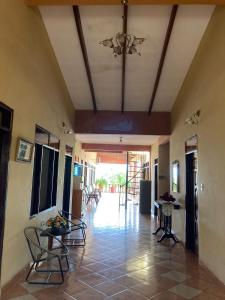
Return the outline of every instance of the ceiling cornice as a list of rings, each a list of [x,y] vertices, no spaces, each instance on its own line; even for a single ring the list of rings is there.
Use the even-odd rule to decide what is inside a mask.
[[[121,0],[24,0],[27,5],[35,6],[42,5],[80,5],[121,5]],[[207,5],[225,5],[225,0],[129,0],[129,5],[184,5],[194,5],[192,4],[200,5],[198,4]]]

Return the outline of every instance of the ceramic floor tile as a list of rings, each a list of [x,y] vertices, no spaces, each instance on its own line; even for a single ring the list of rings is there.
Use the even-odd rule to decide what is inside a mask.
[[[28,293],[33,293],[40,290],[47,289],[51,287],[50,285],[38,284],[29,284],[26,282],[22,283],[21,286],[26,290],[27,290]]]
[[[140,215],[138,206],[134,206],[130,200],[126,211],[124,207],[118,208],[118,194],[103,194],[98,206],[89,205],[87,209],[87,242],[85,247],[71,247],[69,256],[70,268],[69,272],[65,273],[65,283],[57,287],[38,285],[29,285],[24,282],[27,270],[18,274],[2,291],[2,300],[8,300],[13,298],[21,300],[90,300],[114,299],[119,300],[144,300],[148,299],[159,300],[183,300],[187,299],[202,300],[225,300],[225,292],[224,287],[208,269],[198,261],[197,257],[187,250],[179,243],[173,246],[169,241],[158,243],[158,237],[151,234],[157,226],[155,219],[144,215]],[[34,278],[40,276],[35,274]]]
[[[102,283],[108,280],[107,279],[107,278],[99,274],[95,273],[91,274],[80,278],[80,279],[78,280],[92,287]]]
[[[135,292],[136,291],[126,290],[122,292],[113,296],[110,298],[108,299],[113,300],[145,300],[150,299],[140,294]]]
[[[180,272],[176,271],[172,271],[168,272],[160,275],[163,277],[173,280],[177,282],[182,282],[188,279],[189,277],[190,279],[190,276]]]
[[[153,284],[145,282],[142,283],[132,287],[131,290],[133,290],[143,295],[148,298],[150,298],[154,296],[159,294],[162,290],[158,285]]]
[[[110,296],[114,295],[115,294],[119,293],[127,289],[126,287],[122,285],[112,281],[108,281],[96,286],[95,287],[96,290],[102,292],[107,295]]]
[[[182,297],[174,294],[174,293],[167,291],[165,291],[151,298],[151,300],[184,300],[186,299]]]
[[[138,284],[142,283],[143,281],[137,279],[129,276],[130,275],[123,275],[125,276],[121,276],[113,280],[113,281],[118,283],[127,287],[131,287]]]
[[[74,296],[76,300],[104,300],[106,297],[106,295],[102,293],[97,291],[94,289],[88,289],[84,291],[80,293],[79,293]]]
[[[93,272],[97,272],[102,271],[110,268],[109,267],[109,266],[106,265],[102,263],[96,262],[97,263],[90,264],[88,265],[88,269],[92,270]]]
[[[185,298],[186,299],[192,299],[197,296],[201,294],[202,292],[202,291],[188,286],[183,284],[180,284],[168,290],[171,292],[179,296],[181,296]]]
[[[21,296],[18,297],[10,298],[8,299],[10,300],[36,300],[38,299],[33,296],[29,294]]]

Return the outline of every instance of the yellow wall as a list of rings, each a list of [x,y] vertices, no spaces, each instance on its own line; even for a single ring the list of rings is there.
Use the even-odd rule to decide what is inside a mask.
[[[224,233],[225,223],[225,197],[224,183],[225,177],[225,111],[225,7],[218,7],[215,12],[210,22],[199,49],[184,83],[172,112],[171,156],[170,157],[171,162],[176,159],[180,161],[181,175],[181,192],[177,196],[184,204],[185,190],[185,153],[184,146],[186,140],[196,134],[198,135],[199,147],[198,158],[199,156],[199,174],[198,178],[199,184],[199,226],[200,258],[225,284],[225,237]],[[185,241],[185,227],[184,208],[173,217],[173,226],[177,234]],[[185,119],[191,116],[197,109],[201,110],[200,122],[198,126],[184,124]],[[200,183],[204,184],[204,190],[200,192]]]
[[[80,142],[78,141],[76,141],[75,146],[75,154],[78,158],[79,156],[79,161],[80,163],[82,159],[84,164],[86,162],[87,162],[92,165],[95,165],[96,164],[96,160],[97,154],[94,152],[85,152],[82,148],[82,146]]]
[[[23,234],[24,227],[31,224],[39,224],[50,216],[55,214],[56,210],[48,212],[42,212],[36,219],[29,220],[33,164],[24,164],[15,161],[16,141],[19,136],[29,139],[30,141],[34,141],[35,129],[35,124],[37,123],[61,139],[60,153],[57,204],[60,209],[61,205],[63,187],[64,165],[64,155],[65,143],[74,147],[74,135],[64,135],[61,125],[62,121],[72,128],[74,120],[74,109],[69,97],[46,33],[39,14],[38,9],[28,8],[24,5],[24,0],[9,0],[5,1],[0,1],[0,39],[1,43],[0,52],[0,100],[9,106],[14,109],[14,117],[12,137],[11,154],[9,165],[8,190],[6,212],[5,236],[4,241],[2,273],[2,279],[1,286],[7,282],[30,261],[30,258]]]

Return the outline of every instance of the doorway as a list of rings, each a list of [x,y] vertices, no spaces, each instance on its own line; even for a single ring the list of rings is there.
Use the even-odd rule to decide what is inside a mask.
[[[2,257],[3,243],[4,235],[5,213],[6,201],[7,185],[8,166],[11,140],[12,121],[13,117],[13,110],[8,107],[2,103],[0,101],[0,283],[1,281],[1,265]]]
[[[67,212],[69,212],[70,208],[70,203],[71,185],[71,180],[72,162],[72,156],[66,155],[65,156],[65,165],[64,182],[63,200],[63,210]]]
[[[155,159],[154,164],[154,201],[157,201],[159,199],[158,196],[158,159]],[[158,210],[156,206],[154,206],[154,215],[157,216],[158,214]]]
[[[186,150],[186,197],[185,201],[186,211],[186,248],[192,251],[198,255],[198,197],[198,164],[197,141],[197,137],[193,137],[193,138],[187,141],[185,146]]]

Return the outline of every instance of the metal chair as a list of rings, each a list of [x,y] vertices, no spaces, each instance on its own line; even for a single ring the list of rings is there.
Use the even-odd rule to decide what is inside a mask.
[[[84,186],[84,190],[83,188],[85,194],[86,200],[86,204],[87,206],[91,199],[94,199],[96,203],[97,206],[98,204],[100,196],[99,198],[100,194],[94,191],[90,191],[88,186]]]
[[[57,247],[53,247],[52,249],[48,249],[47,245],[48,243],[43,244],[45,239],[46,243],[46,238],[42,240],[40,235],[44,230],[40,228],[30,226],[24,229],[24,234],[26,238],[28,245],[33,261],[31,266],[26,277],[26,281],[31,284],[49,284],[56,285],[64,283],[64,272],[67,272],[69,269],[69,264],[67,256],[69,252],[68,248],[62,243],[62,241],[57,238],[49,233],[47,236],[53,239],[53,241],[57,241],[58,245]],[[49,273],[47,280],[43,281],[29,280],[32,271],[39,273]],[[42,268],[43,269],[38,268],[44,263],[49,263],[48,262],[55,259],[59,267],[54,269]],[[49,281],[51,273],[60,273],[62,279],[58,281]],[[62,267],[62,261],[65,257],[67,267],[64,270]]]
[[[84,247],[86,243],[86,233],[85,231],[87,227],[86,223],[80,218],[77,217],[66,211],[61,210],[57,212],[65,219],[70,230],[70,233],[66,235],[70,235],[74,231],[80,232],[82,237],[75,237],[63,238],[63,241],[66,246],[79,246]]]

